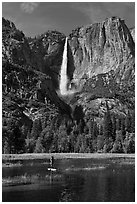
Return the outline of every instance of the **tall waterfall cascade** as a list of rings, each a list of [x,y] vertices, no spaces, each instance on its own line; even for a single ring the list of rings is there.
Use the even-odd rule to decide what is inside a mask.
[[[67,54],[67,36],[66,38],[64,48],[62,63],[61,67],[60,76],[60,85],[59,87],[61,96],[62,95],[67,95],[67,85],[68,81],[67,72],[67,61],[68,63]]]
[[[79,89],[74,88],[73,89],[67,75],[67,68],[68,60],[67,56],[68,42],[68,38],[66,37],[64,48],[63,55],[62,64],[61,66],[60,77],[59,90],[60,94],[65,96],[66,95],[72,95],[80,90],[77,90]]]

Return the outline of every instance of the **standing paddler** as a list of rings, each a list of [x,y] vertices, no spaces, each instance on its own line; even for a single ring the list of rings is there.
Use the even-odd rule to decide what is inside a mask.
[[[55,167],[53,167],[54,165],[54,158],[55,157],[51,156],[50,161],[50,167],[53,168]]]

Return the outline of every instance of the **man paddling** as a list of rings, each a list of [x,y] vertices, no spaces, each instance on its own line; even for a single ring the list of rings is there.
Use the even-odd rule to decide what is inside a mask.
[[[54,164],[54,158],[55,157],[51,156],[50,161],[50,167],[53,168]]]

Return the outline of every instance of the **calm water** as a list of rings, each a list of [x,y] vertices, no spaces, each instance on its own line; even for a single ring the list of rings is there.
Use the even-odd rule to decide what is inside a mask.
[[[21,183],[14,183],[10,185],[3,186],[2,191],[2,201],[11,202],[51,202],[49,201],[56,202],[60,201],[85,202],[135,202],[135,168],[134,159],[123,158],[116,159],[71,159],[55,160],[55,166],[59,171],[51,173],[46,169],[49,167],[48,160],[27,161],[23,161],[21,166],[8,167],[4,167],[2,175],[4,180],[19,178],[23,176],[27,178],[31,178],[31,182],[24,185]]]

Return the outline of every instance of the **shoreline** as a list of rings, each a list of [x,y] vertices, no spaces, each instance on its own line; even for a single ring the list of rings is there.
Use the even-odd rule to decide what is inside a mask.
[[[98,159],[112,158],[125,158],[123,157],[135,159],[135,154],[125,154],[107,153],[35,153],[27,153],[23,154],[2,154],[2,163],[8,161],[24,160],[28,160],[45,159],[50,159],[52,155],[56,159],[70,159],[83,158],[88,159],[93,158]]]

